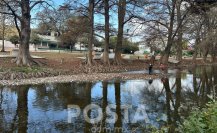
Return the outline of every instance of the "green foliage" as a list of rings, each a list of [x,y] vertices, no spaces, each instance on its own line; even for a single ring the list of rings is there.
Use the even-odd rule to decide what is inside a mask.
[[[104,46],[104,42],[99,40],[95,37],[94,38],[94,46],[99,47],[103,47]],[[87,42],[86,44],[88,44]]]
[[[155,52],[156,54],[160,54],[162,52],[160,50],[156,50]]]
[[[117,37],[110,37],[110,42],[109,46],[110,48],[115,49],[115,48],[117,41]]]
[[[179,128],[176,128],[175,132],[180,133],[216,133],[217,129],[217,102],[215,101],[208,103],[206,107],[202,109],[196,108],[195,108],[193,112],[190,113],[189,117],[186,118],[178,127]],[[171,127],[163,127],[159,129],[158,129],[152,126],[151,126],[147,129],[152,133],[167,133],[170,128]]]
[[[140,50],[139,49],[137,45],[133,43],[127,43],[123,45],[123,53],[127,54],[131,54],[135,52],[136,51]]]
[[[20,40],[19,36],[15,35],[14,35],[10,37],[9,40],[11,43],[15,45],[19,43],[19,38]]]
[[[207,103],[207,107],[200,110],[201,109],[195,109],[191,114],[183,123],[178,129],[181,133],[216,133],[217,129],[217,102],[213,102],[208,104]]]
[[[188,47],[188,41],[187,40],[183,40],[182,44],[182,48],[185,49],[189,48]]]
[[[144,50],[143,54],[149,54],[151,52],[145,51]]]
[[[194,52],[193,50],[188,50],[183,52],[183,56],[193,56]]]

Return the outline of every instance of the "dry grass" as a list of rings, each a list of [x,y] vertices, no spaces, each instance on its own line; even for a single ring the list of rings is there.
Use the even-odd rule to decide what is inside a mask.
[[[32,52],[31,54],[35,56],[38,56],[43,57],[47,59],[57,60],[61,59],[68,60],[74,59],[78,57],[83,57],[85,56],[84,53],[77,53],[79,52],[73,53],[65,53],[51,52]]]

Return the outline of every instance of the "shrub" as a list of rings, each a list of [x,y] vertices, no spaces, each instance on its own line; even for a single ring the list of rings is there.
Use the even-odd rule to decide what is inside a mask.
[[[206,107],[202,109],[196,108],[190,114],[187,118],[183,120],[183,123],[178,126],[175,131],[175,132],[180,133],[216,133],[217,129],[217,102],[213,101],[214,102],[208,103]],[[170,127],[171,126],[166,126],[168,127],[163,127],[159,129],[158,129],[154,127],[149,128],[150,132],[153,133],[166,133],[169,131]]]
[[[187,119],[185,119],[183,123],[178,129],[181,133],[216,133],[217,129],[217,102],[214,102],[207,104],[207,108],[199,109],[195,109],[190,115]]]
[[[14,35],[10,37],[9,40],[12,44],[17,45],[18,44],[20,40],[19,36],[15,35]]]
[[[151,52],[145,51],[144,50],[143,54],[149,54]]]
[[[138,46],[135,44],[124,44],[123,47],[123,53],[126,54],[130,54],[134,53],[134,52],[139,50]]]

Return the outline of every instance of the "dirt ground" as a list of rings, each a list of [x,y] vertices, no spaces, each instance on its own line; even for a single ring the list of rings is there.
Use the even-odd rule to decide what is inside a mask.
[[[42,53],[36,52],[37,53],[32,53],[32,55],[43,57],[45,59],[36,59],[39,61],[45,63],[45,65],[41,67],[51,69],[54,71],[60,71],[67,74],[90,73],[95,73],[116,72],[128,71],[139,70],[143,70],[148,69],[149,60],[147,59],[139,59],[141,60],[136,59],[132,59],[124,60],[124,64],[119,66],[113,65],[109,66],[103,65],[103,63],[99,60],[95,60],[94,63],[95,65],[91,67],[85,65],[84,60],[77,57],[83,57],[85,53],[78,53],[80,52],[74,53],[58,53],[40,52]],[[16,64],[15,64],[11,62],[12,58],[0,58],[0,68],[11,68],[16,67]],[[191,59],[183,59],[182,63],[176,64],[169,64],[169,68],[170,67],[182,68],[193,64]],[[159,61],[155,61],[154,68],[154,69],[158,69],[159,67]],[[197,60],[197,64],[201,65],[203,64],[202,60]]]

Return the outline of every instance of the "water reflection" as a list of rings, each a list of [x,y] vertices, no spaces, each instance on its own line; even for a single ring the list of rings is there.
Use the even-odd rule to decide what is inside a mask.
[[[216,65],[212,67],[204,67],[190,68],[189,71],[183,71],[177,70],[176,75],[169,78],[165,78],[153,80],[139,80],[121,81],[117,80],[113,81],[107,81],[92,83],[86,83],[80,82],[76,83],[56,84],[48,84],[33,86],[22,86],[10,88],[6,87],[0,87],[0,132],[18,132],[22,133],[29,132],[66,132],[87,133],[97,131],[104,133],[109,132],[115,132],[119,133],[126,132],[130,132],[136,129],[137,132],[145,132],[148,124],[156,127],[169,126],[170,128],[169,132],[173,133],[177,124],[181,122],[181,118],[187,116],[193,107],[202,107],[209,101],[209,97],[217,97],[216,93],[217,87],[217,70]],[[85,107],[92,103],[99,105],[102,109],[104,117],[100,123],[96,125],[90,124],[84,120],[83,112],[76,118],[72,118],[73,123],[68,123],[68,105],[78,105],[81,109],[81,113]],[[147,116],[150,120],[138,121],[137,123],[133,123],[133,118],[139,105],[144,105],[146,110]],[[115,104],[116,106],[113,110],[118,116],[117,121],[112,124],[106,123],[106,118],[110,117],[106,112],[106,107],[111,104]],[[133,107],[129,111],[129,123],[124,121],[124,112],[123,105],[130,105]],[[88,116],[91,118],[97,117],[96,111],[92,110],[88,112]]]
[[[177,70],[175,82],[173,86],[171,88],[170,85],[169,80],[170,79],[166,78],[161,79],[163,83],[165,89],[166,95],[167,117],[167,126],[169,126],[170,127],[168,132],[171,133],[169,132],[173,133],[175,130],[175,128],[180,121],[179,110],[181,103],[181,92],[182,88],[181,81],[181,72]]]
[[[116,108],[116,113],[118,116],[118,118],[115,124],[114,123],[114,127],[122,127],[122,115],[121,111],[122,113],[121,106],[121,85],[119,81],[115,81],[114,85],[115,83],[115,94]],[[120,130],[114,132],[120,132],[121,133],[122,131],[123,130],[118,131]]]

